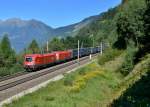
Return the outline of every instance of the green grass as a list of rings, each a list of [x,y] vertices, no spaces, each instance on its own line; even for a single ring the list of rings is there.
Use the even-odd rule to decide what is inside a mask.
[[[94,107],[101,106],[103,107],[109,103],[112,98],[113,98],[114,94],[113,94],[118,87],[118,84],[120,84],[122,80],[122,76],[119,72],[115,72],[115,71],[120,65],[116,62],[121,62],[121,61],[120,57],[112,62],[110,67],[100,66],[97,64],[97,60],[88,65],[84,67],[77,70],[77,71],[70,74],[65,74],[65,78],[61,80],[55,82],[51,82],[46,88],[43,88],[31,94],[29,94],[16,101],[12,101],[14,102],[3,107]],[[83,84],[79,82],[84,82],[84,86],[82,87],[78,86],[78,91],[70,91],[70,88],[75,86],[78,84]],[[117,68],[112,70],[111,69],[115,67]]]

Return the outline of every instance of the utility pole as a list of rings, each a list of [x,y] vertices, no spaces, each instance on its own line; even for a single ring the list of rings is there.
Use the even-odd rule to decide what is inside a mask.
[[[80,56],[80,48],[79,50],[80,46],[79,47],[80,44],[78,39],[78,62],[79,64]]]
[[[100,47],[101,51],[100,52],[102,56],[103,50],[103,45],[101,41],[101,47],[100,45],[101,49]]]
[[[41,46],[41,54],[43,54],[43,48]]]
[[[93,41],[93,48],[94,46],[94,35],[92,34],[89,36],[92,37]]]
[[[92,52],[92,48],[94,48],[94,37],[92,33],[90,36],[93,41],[91,42],[93,42],[91,48],[91,54]]]
[[[94,37],[92,33],[93,41],[93,49],[94,47]]]
[[[49,45],[47,40],[47,54],[49,52],[49,48],[48,45]]]

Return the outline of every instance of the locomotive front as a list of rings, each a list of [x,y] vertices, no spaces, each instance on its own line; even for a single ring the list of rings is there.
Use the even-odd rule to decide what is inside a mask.
[[[26,55],[24,58],[24,68],[28,71],[36,69],[35,68],[35,63],[34,62],[35,56],[31,55]]]

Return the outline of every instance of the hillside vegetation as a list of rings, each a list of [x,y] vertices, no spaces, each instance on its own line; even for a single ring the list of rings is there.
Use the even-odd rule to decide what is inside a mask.
[[[120,67],[123,61],[123,56],[125,55],[122,55],[109,62],[107,62],[102,66],[100,66],[97,62],[97,60],[95,60],[90,64],[77,70],[78,71],[73,72],[70,74],[64,74],[65,77],[61,80],[54,82],[50,83],[47,87],[41,89],[36,92],[29,94],[18,100],[13,102],[10,104],[3,106],[6,107],[56,107],[94,107],[101,106],[103,107],[109,104],[114,96],[113,92],[114,93],[115,93],[118,86],[121,83],[123,76],[120,72],[116,72]],[[109,66],[105,66],[109,64]]]
[[[132,72],[126,77],[124,82],[119,86],[122,87],[120,91],[120,95],[117,96],[121,96],[117,99],[117,97],[115,98],[113,102],[110,106],[113,107],[149,107],[150,105],[149,94],[150,96],[149,92],[150,88],[150,79],[149,81],[150,73],[150,55],[147,55],[144,60],[140,62],[140,63],[136,65]]]
[[[8,75],[11,75],[17,72],[22,72],[23,70],[23,68],[21,64],[17,58],[17,56],[15,52],[11,47],[11,45],[9,39],[7,35],[6,34],[0,42],[0,77]]]

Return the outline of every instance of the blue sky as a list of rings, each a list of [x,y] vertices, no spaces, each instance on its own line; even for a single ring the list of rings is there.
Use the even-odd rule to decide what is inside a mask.
[[[0,0],[0,19],[4,20],[10,18],[19,18],[27,20],[32,19],[36,19],[41,21],[54,28],[71,24],[78,22],[90,16],[99,14],[100,13],[108,10],[108,9],[118,5],[119,3],[120,5],[121,0]]]

